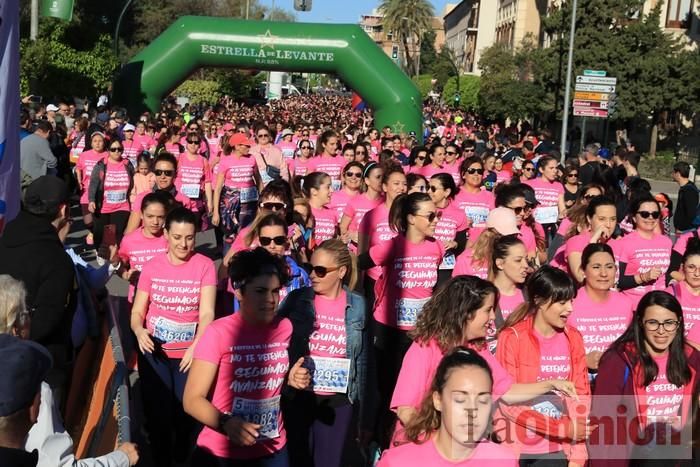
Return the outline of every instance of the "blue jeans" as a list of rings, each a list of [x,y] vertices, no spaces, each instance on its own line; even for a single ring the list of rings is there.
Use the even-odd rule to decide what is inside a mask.
[[[191,467],[289,467],[289,463],[286,446],[279,451],[266,457],[254,459],[240,460],[236,460],[218,457],[199,447],[197,447],[192,458]]]

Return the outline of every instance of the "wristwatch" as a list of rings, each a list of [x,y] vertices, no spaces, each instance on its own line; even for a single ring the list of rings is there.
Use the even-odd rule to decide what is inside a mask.
[[[225,424],[234,416],[229,412],[222,412],[219,414],[218,425],[218,431],[223,434],[226,434],[225,428]]]

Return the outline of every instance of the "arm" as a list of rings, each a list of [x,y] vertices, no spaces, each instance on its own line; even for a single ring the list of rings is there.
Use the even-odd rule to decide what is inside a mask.
[[[138,208],[137,210],[133,210],[130,214],[124,234],[127,234],[135,230],[140,226],[141,222],[141,212]]]
[[[453,253],[456,257],[463,252],[466,247],[467,241],[467,230],[463,230],[457,232],[455,239],[457,246],[453,249]]]
[[[88,199],[90,203],[96,203],[96,198],[97,192],[100,187],[102,183],[102,178],[104,175],[104,166],[99,163],[95,165],[91,174],[90,181],[88,189]]]
[[[142,290],[138,289],[135,295],[130,322],[131,328],[137,338],[141,352],[151,352],[155,349],[154,344],[147,329],[143,326],[148,305],[149,299],[149,294]]]
[[[377,266],[370,256],[369,252],[366,252],[358,256],[358,268],[362,270],[370,269],[371,268],[375,266]]]
[[[557,203],[558,207],[559,215],[559,220],[564,219],[562,218],[566,217],[567,210],[564,198],[564,193],[563,193],[559,195]]]
[[[348,215],[344,213],[341,219],[339,226],[340,230],[340,234],[341,236],[345,236],[348,232],[348,228],[350,223],[352,219]]]
[[[219,225],[220,221],[219,207],[220,203],[222,189],[224,184],[225,174],[220,171],[217,175],[213,196],[213,206],[212,223],[217,226]]]
[[[45,161],[47,168],[55,168],[57,165],[57,160],[50,148],[48,141],[44,140],[41,144],[39,149],[38,154],[41,159]]]
[[[583,271],[581,268],[582,253],[578,252],[572,252],[567,256],[567,260],[570,272],[575,281],[579,284],[583,283],[585,276]]]

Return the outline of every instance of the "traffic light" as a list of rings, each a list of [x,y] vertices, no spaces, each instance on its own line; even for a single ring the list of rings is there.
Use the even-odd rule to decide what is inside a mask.
[[[459,104],[461,97],[459,93],[458,93],[456,94],[455,95],[454,100],[456,104]]]
[[[393,46],[392,49],[392,59],[396,60],[398,57],[398,46]]]
[[[298,11],[310,11],[312,7],[312,0],[294,0],[294,9]]]

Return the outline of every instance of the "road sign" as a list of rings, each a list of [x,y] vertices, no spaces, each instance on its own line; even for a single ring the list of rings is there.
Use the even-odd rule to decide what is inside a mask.
[[[595,101],[607,101],[610,94],[604,93],[586,92],[582,92],[576,91],[574,95],[574,99],[578,100]]]
[[[573,104],[575,108],[576,107],[587,108],[593,108],[608,109],[610,104],[606,101],[590,101],[578,100],[574,100]]]
[[[617,79],[613,77],[600,77],[586,76],[578,75],[576,78],[576,83],[590,84],[611,85],[616,85]]]
[[[605,77],[607,74],[607,72],[603,70],[584,70],[584,76],[586,76]]]
[[[579,91],[598,92],[607,93],[612,93],[616,91],[616,86],[612,85],[596,85],[577,83],[574,90]]]
[[[608,114],[607,110],[603,109],[588,108],[574,107],[573,112],[573,116],[593,117],[598,118],[607,118]]]

